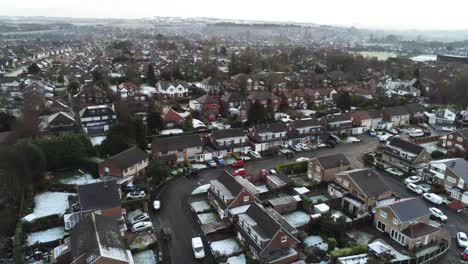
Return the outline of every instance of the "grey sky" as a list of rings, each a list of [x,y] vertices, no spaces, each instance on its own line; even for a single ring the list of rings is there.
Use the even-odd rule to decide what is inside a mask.
[[[468,0],[446,0],[442,1],[430,0],[340,0],[290,0],[286,1],[262,0],[121,0],[0,0],[0,15],[17,16],[48,16],[114,18],[137,18],[157,16],[208,17],[235,19],[311,22],[315,23],[377,28],[408,29],[468,29]]]

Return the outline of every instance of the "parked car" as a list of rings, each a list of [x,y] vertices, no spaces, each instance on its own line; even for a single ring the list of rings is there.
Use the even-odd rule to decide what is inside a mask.
[[[417,125],[421,127],[424,128],[429,128],[429,126],[425,123],[421,123]]]
[[[256,159],[260,159],[263,157],[256,151],[249,151],[249,155],[254,158]]]
[[[129,193],[126,195],[126,199],[140,199],[144,198],[146,194],[145,191],[141,190],[139,191],[133,191]]]
[[[391,135],[386,134],[382,135],[379,135],[378,138],[380,142],[385,142],[391,138],[393,136]]]
[[[425,136],[425,133],[423,131],[419,130],[420,131],[416,130],[416,131],[410,132],[409,135],[412,139],[413,138],[421,137]]]
[[[234,161],[231,165],[233,167],[243,167],[244,165],[244,161],[242,160],[238,160]]]
[[[278,151],[277,150],[269,149],[270,150],[265,150],[263,153],[264,156],[268,156],[269,157],[274,156],[278,154]]]
[[[422,182],[420,181],[422,180],[421,177],[417,176],[411,176],[407,178],[404,181],[405,184],[414,183]]]
[[[437,195],[438,194],[430,193],[424,193],[423,196],[424,198],[433,203],[439,205],[443,203],[443,198]]]
[[[373,137],[377,136],[377,134],[375,130],[373,129],[372,129],[368,130],[368,132],[369,136]]]
[[[208,160],[207,162],[208,166],[213,168],[217,166],[216,162],[213,160]]]
[[[302,143],[299,143],[295,145],[304,150],[308,150],[308,148],[306,144]]]
[[[442,130],[447,132],[451,132],[455,131],[455,128],[453,127],[449,127],[445,126],[441,128]]]
[[[132,225],[132,231],[135,232],[139,232],[141,231],[153,229],[153,227],[152,222],[148,221],[142,221],[144,222],[139,222]]]
[[[398,130],[397,130],[394,128],[387,128],[386,131],[391,134],[396,135],[398,134]]]
[[[232,174],[234,176],[242,176],[246,174],[247,172],[248,171],[244,168],[239,169],[235,170]]]
[[[144,221],[146,221],[150,220],[150,218],[148,214],[149,213],[143,213],[139,214],[135,216],[131,219],[130,220],[130,224],[133,225],[136,223]]]
[[[219,157],[215,157],[214,159],[217,164],[221,166],[225,165],[225,163],[224,159]]]
[[[304,150],[296,145],[292,145],[292,146],[289,147],[296,152],[299,152]]]
[[[161,204],[159,200],[154,200],[153,203],[153,209],[156,210],[160,210],[160,208]]]
[[[348,139],[348,142],[354,143],[358,143],[362,141],[361,140],[355,137],[348,137],[347,141]]]
[[[448,218],[447,217],[442,211],[437,208],[433,207],[430,207],[429,209],[432,215],[436,218],[443,222],[447,221]]]
[[[137,188],[133,183],[130,183],[122,187],[122,190],[128,192],[130,192],[138,190],[138,186]]]
[[[468,246],[463,252],[462,250],[461,257],[463,260],[468,260]]]
[[[251,157],[247,156],[241,156],[240,159],[241,160],[245,162],[246,161],[250,161],[251,159]]]
[[[192,238],[192,246],[195,258],[198,259],[204,258],[205,256],[204,248],[203,243],[200,237],[196,237]]]
[[[301,162],[308,161],[311,159],[304,157],[300,157],[296,159],[296,162]]]
[[[423,194],[424,192],[420,187],[413,183],[409,183],[408,185],[407,183],[407,188],[412,191],[418,194]]]
[[[464,232],[458,232],[456,236],[458,245],[460,247],[468,247],[468,237],[466,233]]]

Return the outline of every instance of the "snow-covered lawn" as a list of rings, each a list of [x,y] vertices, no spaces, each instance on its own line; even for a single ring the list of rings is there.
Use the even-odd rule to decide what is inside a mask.
[[[241,255],[230,257],[227,259],[226,264],[246,264],[246,258],[244,254],[241,254]]]
[[[305,238],[303,242],[306,247],[317,247],[325,251],[329,250],[328,249],[328,244],[324,242],[323,238],[320,236],[309,236]]]
[[[230,239],[226,239],[218,241],[211,242],[210,247],[213,253],[222,256],[230,256],[234,254],[237,254],[242,252],[242,248],[238,241],[234,238],[228,238]]]
[[[289,224],[290,224],[294,227],[299,227],[305,225],[309,223],[311,218],[310,215],[302,211],[292,211],[294,212],[287,213],[283,215],[283,216]]]
[[[196,164],[192,164],[192,168],[195,169],[201,170],[209,168],[206,166],[208,165],[200,164],[194,163]]]
[[[210,187],[210,184],[204,184],[206,185],[202,185],[193,190],[191,194],[194,195],[196,194],[207,193]]]
[[[57,227],[49,229],[42,231],[31,233],[27,235],[27,239],[26,244],[29,246],[33,245],[38,242],[39,243],[44,243],[54,241],[60,239],[64,237],[64,228],[62,225],[61,227]]]
[[[196,213],[201,213],[207,211],[211,209],[211,206],[207,201],[204,200],[200,201],[192,202],[191,205],[192,210]]]
[[[362,231],[357,230],[353,230],[346,233],[348,236],[356,241],[361,244],[369,244],[369,242],[376,236],[372,234]]]
[[[151,233],[145,232],[141,232],[131,240],[129,244],[129,248],[132,250],[136,249],[140,249],[145,248],[157,242],[157,239],[155,235]]]
[[[260,186],[256,186],[256,190],[257,189],[259,193],[264,193],[269,191],[268,187],[265,185],[258,185]]]
[[[33,213],[37,219],[39,218],[55,214],[63,215],[68,207],[68,197],[75,194],[60,192],[45,192],[35,196],[34,201],[35,199],[35,207]]]
[[[105,140],[106,136],[98,136],[94,137],[90,137],[90,140],[93,146],[97,146],[99,145]]]
[[[84,174],[79,174],[69,177],[60,179],[59,182],[63,184],[72,185],[82,185],[90,183],[92,183],[100,181],[99,179],[94,179],[91,174],[86,173]]]
[[[211,213],[207,213],[199,214],[197,215],[199,222],[203,225],[213,223],[217,221],[218,219],[218,217],[216,213],[210,212]]]
[[[346,221],[347,222],[351,222],[352,220],[341,212],[339,211],[334,211],[331,216],[332,218],[332,220],[333,218],[335,222],[339,220],[337,219],[343,216],[345,217]]]
[[[135,264],[156,264],[156,259],[152,250],[147,250],[139,253],[133,254],[133,259]]]

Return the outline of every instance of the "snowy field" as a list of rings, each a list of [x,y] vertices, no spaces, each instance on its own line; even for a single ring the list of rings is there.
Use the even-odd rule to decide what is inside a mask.
[[[133,259],[135,264],[156,264],[156,259],[152,250],[147,250],[139,253],[133,254]]]
[[[242,252],[242,248],[238,241],[234,238],[230,238],[228,239],[211,242],[210,247],[213,253],[222,256],[230,256],[234,254],[237,254]]]
[[[294,227],[299,227],[305,225],[309,223],[311,218],[310,215],[302,211],[292,211],[294,212],[287,213],[283,215],[286,221]]]
[[[34,201],[35,199],[35,207],[33,213],[37,219],[39,218],[55,214],[63,215],[68,207],[68,197],[71,195],[77,195],[75,194],[60,192],[45,192],[35,196]]]
[[[204,200],[200,201],[192,202],[191,205],[192,210],[196,213],[201,213],[207,211],[211,209],[211,206],[207,201]]]
[[[56,227],[47,230],[31,233],[27,235],[27,237],[26,244],[29,246],[33,245],[36,243],[44,243],[54,241],[60,239],[64,237],[64,227]]]
[[[210,184],[204,184],[206,185],[202,185],[193,190],[191,194],[193,195],[198,194],[207,193],[210,187]]]
[[[216,213],[210,212],[212,213],[208,213],[198,214],[197,216],[199,220],[199,222],[203,225],[213,223],[217,221],[218,219],[218,217]]]

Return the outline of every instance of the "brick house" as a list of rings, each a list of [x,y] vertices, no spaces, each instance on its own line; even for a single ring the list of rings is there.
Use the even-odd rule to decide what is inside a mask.
[[[387,122],[391,122],[395,127],[406,126],[410,124],[410,120],[411,114],[409,110],[404,106],[396,106],[392,107],[382,108],[382,120]]]
[[[342,198],[341,205],[344,210],[351,214],[359,216],[363,214],[372,212],[373,207],[381,200],[387,199],[392,197],[392,192],[390,188],[383,179],[381,175],[373,169],[355,169],[337,173],[335,176],[334,182],[329,184],[328,189],[328,193],[333,197]]]
[[[193,110],[201,112],[203,116],[209,120],[210,121],[215,121],[218,117],[220,113],[220,103],[218,99],[214,97],[207,94],[206,94],[194,100],[190,101],[190,108]]]
[[[283,264],[292,263],[298,260],[299,256],[295,248],[299,244],[299,240],[295,236],[297,230],[284,220],[284,218],[272,208],[268,208],[264,207],[258,203],[252,203],[245,213],[239,214],[235,226],[238,233],[237,236],[241,242],[248,246],[252,253],[254,259],[257,259],[263,263],[278,264]]]
[[[468,129],[460,129],[462,130],[457,130],[452,132],[447,135],[446,143],[446,147],[449,149],[453,149],[457,148],[463,151],[468,149]]]
[[[80,109],[87,106],[99,105],[108,104],[112,103],[112,96],[109,90],[90,83],[83,86],[78,93],[73,96]]]
[[[328,138],[327,134],[322,128],[319,120],[314,118],[309,119],[295,120],[288,125],[287,130],[287,135],[289,139],[289,145],[295,145],[299,143],[318,143],[326,141]]]
[[[229,217],[234,217],[234,213],[230,209],[253,203],[253,202],[258,201],[259,193],[255,186],[249,181],[239,176],[234,177],[225,170],[224,173],[216,179],[210,181],[210,187],[208,192],[208,196],[215,209],[216,209],[222,219]]]
[[[287,146],[289,139],[287,136],[287,126],[282,122],[277,122],[277,123],[257,125],[252,128],[248,135],[250,144],[251,144],[253,150],[258,151],[264,151],[273,148],[278,148],[282,146]]]
[[[468,204],[468,161],[461,158],[452,158],[454,159],[439,160],[431,162],[427,170],[432,173],[439,178],[442,178],[442,182],[446,189],[450,194],[453,199],[460,201],[465,204]]]
[[[67,133],[76,132],[80,131],[77,123],[75,120],[73,112],[57,112],[44,118],[39,126],[41,133],[48,134],[52,134],[57,135]]]
[[[416,103],[411,103],[413,104],[409,104],[405,105],[405,108],[409,111],[410,115],[410,122],[413,124],[418,124],[423,122],[424,120],[424,116],[425,110],[423,105]]]
[[[441,237],[441,229],[428,224],[431,214],[426,204],[421,198],[415,197],[412,198],[407,198],[377,206],[374,218],[374,226],[380,231],[389,234],[391,238],[403,246],[411,250],[430,244],[430,243],[439,241]]]
[[[148,165],[148,158],[146,153],[138,147],[134,146],[111,157],[98,164],[98,169],[100,177],[107,175],[118,177],[137,176],[143,176]]]
[[[235,92],[231,93],[227,93],[222,96],[220,101],[221,105],[221,110],[225,113],[229,113],[231,108],[232,109],[237,109],[239,112],[240,120],[242,121],[247,120],[249,101],[246,95],[242,93],[238,92]]]
[[[172,109],[173,108],[167,107],[162,109],[161,118],[162,118],[164,122],[166,127],[169,128],[177,127],[185,118],[177,112]]]
[[[420,168],[431,161],[431,157],[425,148],[419,145],[403,140],[399,138],[392,138],[388,144],[384,148],[382,152],[382,160],[386,163],[391,165],[405,172],[409,172],[414,170]]]
[[[314,179],[320,182],[324,181],[329,182],[333,181],[336,173],[344,171],[349,170],[351,165],[347,159],[343,154],[339,153],[340,154],[336,154],[325,156],[315,157],[308,162],[308,176],[310,179]]]
[[[353,122],[350,113],[341,113],[343,114],[332,115],[328,115],[321,118],[320,121],[322,127],[327,130],[332,134],[339,136],[343,134],[347,135],[351,135],[353,131]]]
[[[232,128],[234,129],[216,130],[211,133],[209,137],[209,144],[207,144],[207,148],[211,149],[213,156],[220,157],[224,157],[229,154],[240,153],[247,153],[251,148],[248,142],[248,138],[245,132],[240,128]]]
[[[275,113],[279,110],[281,102],[280,98],[273,93],[268,91],[257,91],[255,92],[251,92],[248,97],[249,102],[250,100],[250,105],[252,105],[257,102],[264,106],[266,108],[270,107]]]
[[[353,125],[358,126],[364,127],[365,132],[366,131],[371,129],[375,129],[378,127],[378,123],[382,121],[382,117],[380,111],[376,109],[370,109],[368,110],[356,111],[351,114]]]
[[[240,74],[232,75],[230,79],[232,88],[238,91],[246,91],[248,92],[253,91],[262,90],[263,88],[256,77],[252,75],[248,75],[243,73],[238,73]]]
[[[304,91],[300,89],[285,89],[281,91],[281,100],[291,108],[294,109],[307,109],[307,105],[306,98]]]
[[[203,142],[201,136],[197,134],[187,134],[185,135],[174,136],[164,137],[154,137],[152,143],[152,155],[154,160],[161,160],[169,162],[196,161],[200,162],[213,159],[211,152],[205,152]]]

